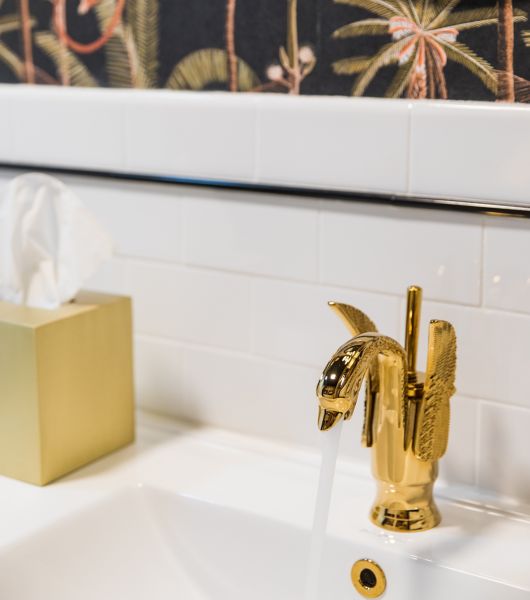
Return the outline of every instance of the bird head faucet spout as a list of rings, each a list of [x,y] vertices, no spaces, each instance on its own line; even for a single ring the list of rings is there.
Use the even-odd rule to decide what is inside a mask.
[[[365,382],[365,399],[362,444],[372,449],[372,471],[377,482],[378,492],[371,514],[372,521],[383,528],[395,531],[420,531],[432,528],[440,522],[440,515],[432,497],[432,490],[437,474],[437,462],[446,450],[449,424],[449,400],[454,391],[454,381],[456,362],[456,338],[453,327],[445,321],[431,321],[429,329],[429,345],[426,374],[415,371],[422,290],[417,285],[408,288],[405,347],[393,339],[378,333],[374,324],[364,313],[348,305],[330,302],[330,306],[344,321],[353,337],[338,349],[327,364],[317,385],[318,411],[318,428],[324,432],[332,428],[342,419],[346,420],[352,417],[363,382]]]

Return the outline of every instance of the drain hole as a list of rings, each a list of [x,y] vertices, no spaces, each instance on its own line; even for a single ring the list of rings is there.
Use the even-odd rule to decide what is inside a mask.
[[[368,568],[364,568],[360,573],[359,579],[361,584],[366,588],[374,588],[377,584],[377,579],[376,575],[372,570]]]
[[[384,572],[379,565],[370,559],[360,559],[353,564],[350,575],[352,583],[357,592],[364,598],[379,598],[385,592],[386,586],[386,578]]]

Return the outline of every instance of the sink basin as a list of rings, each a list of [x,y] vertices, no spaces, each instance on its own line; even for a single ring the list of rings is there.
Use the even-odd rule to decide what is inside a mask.
[[[177,600],[302,600],[305,568],[310,536],[309,530],[248,512],[189,497],[148,485],[122,488],[98,502],[3,548],[0,552],[0,597],[4,600]],[[324,553],[321,600],[351,600],[359,597],[349,579],[351,564],[360,558],[372,558],[385,570],[388,584],[384,598],[395,600],[445,600],[452,598],[459,600],[529,600],[530,591],[444,566],[433,555],[431,559],[404,552],[401,540],[410,540],[410,534],[394,536],[383,533],[365,533],[347,540],[330,535]],[[460,550],[449,543],[442,551],[449,555]],[[527,555],[515,558],[522,563],[527,560]],[[480,544],[480,537],[472,543]]]

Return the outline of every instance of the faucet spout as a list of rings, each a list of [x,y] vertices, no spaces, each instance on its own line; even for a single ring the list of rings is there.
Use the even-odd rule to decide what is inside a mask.
[[[329,430],[342,419],[349,419],[353,414],[363,381],[367,378],[367,386],[364,433],[365,443],[373,437],[373,432],[366,431],[372,424],[365,421],[374,414],[375,401],[382,384],[390,385],[390,391],[396,399],[392,408],[405,424],[405,419],[403,399],[405,390],[406,358],[404,348],[392,338],[373,332],[358,334],[337,350],[326,366],[317,385],[317,396],[319,403],[319,411],[318,426],[321,431]],[[389,381],[389,365],[391,373]]]

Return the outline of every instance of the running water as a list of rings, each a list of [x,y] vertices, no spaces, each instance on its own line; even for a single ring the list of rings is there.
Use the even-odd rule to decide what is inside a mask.
[[[306,584],[304,600],[319,600],[319,589],[321,565],[331,500],[334,476],[343,421],[342,420],[330,430],[322,433],[322,457],[317,496],[314,515],[312,534],[309,557],[307,568]]]

